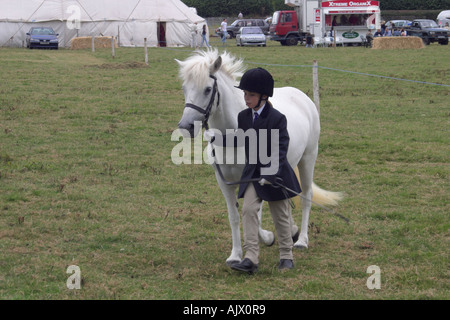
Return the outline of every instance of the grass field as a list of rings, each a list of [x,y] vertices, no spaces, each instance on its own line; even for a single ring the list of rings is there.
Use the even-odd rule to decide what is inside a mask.
[[[327,190],[346,192],[346,198],[335,210],[350,220],[349,224],[325,210],[314,206],[310,219],[310,249],[294,252],[296,268],[290,272],[278,273],[278,246],[261,247],[259,272],[254,277],[235,273],[224,264],[231,251],[231,235],[225,203],[209,165],[173,165],[170,152],[177,143],[170,140],[183,111],[184,99],[175,59],[183,60],[191,54],[188,49],[149,49],[149,67],[144,64],[143,48],[118,48],[113,60],[109,50],[53,51],[0,48],[0,299],[381,299],[449,299],[449,92],[449,87],[385,79],[319,68],[322,134],[314,181]],[[435,44],[420,50],[396,50],[378,51],[355,47],[327,48],[282,47],[272,42],[265,48],[239,48],[230,40],[227,50],[254,66],[266,67],[274,76],[277,86],[295,86],[312,97],[312,68],[279,65],[311,65],[316,58],[320,66],[427,82],[450,84],[450,47]],[[70,275],[66,271],[70,265],[79,266],[81,274],[81,289],[67,289],[66,282]],[[370,290],[366,285],[371,264],[380,267],[381,289]],[[265,207],[264,227],[274,231],[269,212]],[[301,222],[300,209],[295,209],[295,220]]]

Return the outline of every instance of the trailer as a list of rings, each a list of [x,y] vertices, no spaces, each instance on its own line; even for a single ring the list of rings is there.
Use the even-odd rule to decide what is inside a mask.
[[[321,5],[321,30],[323,35],[330,36],[336,36],[344,44],[357,44],[361,43],[363,38],[369,30],[377,30],[381,28],[381,14],[379,5],[379,1],[367,1],[338,0],[334,1],[324,1]]]
[[[299,42],[303,42],[308,33],[313,34],[315,38],[323,39],[328,38],[339,39],[339,43],[344,44],[359,44],[363,42],[363,38],[369,30],[379,29],[381,24],[381,15],[379,5],[379,1],[351,0],[319,1],[315,0],[285,0],[285,4],[294,8],[294,10],[275,11],[270,28],[271,39],[279,42],[283,45],[295,45]]]

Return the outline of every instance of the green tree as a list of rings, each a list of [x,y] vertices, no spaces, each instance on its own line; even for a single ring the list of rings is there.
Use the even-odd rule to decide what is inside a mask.
[[[213,0],[182,0],[187,6],[196,8],[199,15],[205,17],[233,16],[237,16],[240,11],[246,16],[270,16],[274,11],[288,8],[284,3],[284,0],[219,0],[221,1]]]
[[[181,0],[190,7],[195,7],[199,15],[205,17],[237,16],[240,11],[246,16],[270,16],[275,11],[290,8],[284,4],[284,0]],[[450,0],[379,0],[380,4],[381,10],[441,10],[450,9]]]
[[[425,1],[421,0],[380,0],[380,6],[381,10],[444,10],[450,8],[450,0],[429,0]]]

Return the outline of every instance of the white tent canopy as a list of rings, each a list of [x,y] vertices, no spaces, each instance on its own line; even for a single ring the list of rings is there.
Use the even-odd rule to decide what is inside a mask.
[[[189,46],[191,39],[191,25],[197,21],[199,28],[207,22],[179,0],[41,0],[0,0],[0,46],[22,46],[30,28],[36,26],[51,26],[59,35],[59,45],[69,47],[71,39],[78,36],[117,36],[121,46],[143,46],[145,37],[149,46],[165,45],[170,46]]]

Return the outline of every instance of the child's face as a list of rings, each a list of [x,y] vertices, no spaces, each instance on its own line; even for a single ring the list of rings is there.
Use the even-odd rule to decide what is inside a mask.
[[[247,106],[248,107],[256,111],[263,105],[265,101],[261,101],[261,102],[259,105],[258,103],[260,100],[261,93],[252,92],[245,90],[244,91],[244,99]],[[263,99],[267,97],[265,96],[263,96]]]

